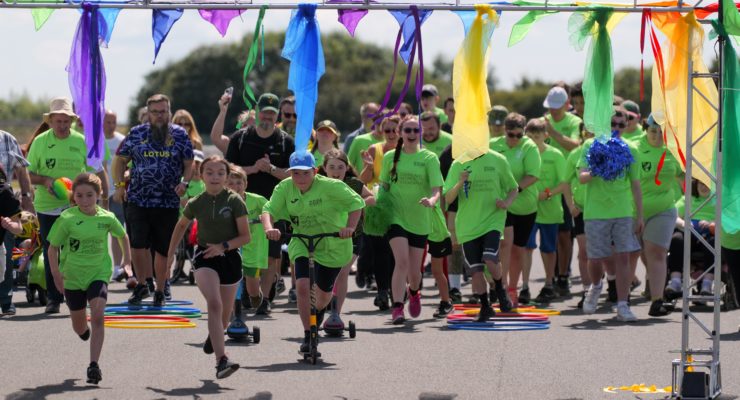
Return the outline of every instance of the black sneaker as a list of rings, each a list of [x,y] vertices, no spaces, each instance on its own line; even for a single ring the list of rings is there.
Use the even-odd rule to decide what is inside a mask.
[[[225,355],[219,361],[216,367],[217,370],[216,375],[217,379],[223,379],[228,377],[240,368],[239,364],[231,362]]]
[[[166,301],[170,301],[172,300],[172,296],[170,284],[169,280],[167,280],[165,281],[164,290],[164,296]]]
[[[518,299],[518,303],[521,305],[526,305],[530,303],[531,299],[531,294],[529,290],[529,288],[524,288],[519,292]]]
[[[276,284],[276,295],[278,295],[282,293],[286,290],[286,288],[284,280],[281,276],[277,281]]]
[[[60,311],[60,303],[56,302],[50,301],[47,305],[45,309],[45,313],[48,314],[58,314]]]
[[[390,309],[390,304],[387,292],[385,291],[379,291],[379,292],[375,297],[374,301],[374,305],[379,308],[380,311],[385,311],[389,309]]]
[[[366,277],[364,273],[359,270],[358,270],[355,275],[355,282],[357,287],[360,288],[364,288],[366,283]]]
[[[476,294],[472,294],[469,298],[467,303],[470,304],[478,304],[480,303],[480,299],[478,295]]]
[[[583,307],[584,302],[586,297],[586,291],[583,291],[581,297],[581,298],[577,304],[577,308],[580,309],[584,308]]]
[[[462,294],[458,288],[454,288],[450,289],[449,294],[451,300],[453,304],[458,304],[462,303]]]
[[[546,304],[557,298],[557,295],[553,289],[554,288],[548,287],[543,287],[538,295],[535,299],[535,302],[542,304]]]
[[[288,299],[290,303],[297,303],[297,293],[295,288],[291,288],[288,292]]]
[[[477,317],[476,322],[486,322],[491,318],[495,316],[496,314],[493,308],[489,306],[481,306]]]
[[[87,369],[87,383],[92,384],[98,384],[102,379],[102,373],[97,363],[92,362]]]
[[[651,316],[656,317],[665,316],[669,314],[669,312],[663,305],[663,301],[661,300],[657,300],[653,301],[650,307],[648,314]]]
[[[9,303],[7,304],[3,304],[1,307],[2,315],[4,315],[11,316],[16,314],[16,308],[14,304],[13,303]]]
[[[155,290],[153,300],[153,304],[152,302],[153,307],[164,307],[166,303],[165,296],[163,292],[161,291],[156,291]]]
[[[571,295],[569,278],[566,276],[559,276],[556,281],[556,285],[555,289],[556,289],[558,295],[563,296],[567,296]]]
[[[365,288],[370,291],[378,290],[377,289],[377,285],[376,285],[374,277],[371,275],[367,275],[366,277],[366,281]]]
[[[132,295],[129,297],[128,302],[131,305],[140,305],[143,299],[150,296],[150,292],[148,288],[145,284],[138,284],[134,289]]]
[[[433,317],[436,318],[443,318],[445,317],[453,311],[453,306],[451,302],[444,301],[440,301],[440,303],[437,310],[433,313]]]
[[[607,280],[608,285],[607,290],[607,298],[609,302],[616,304],[618,299],[617,300],[617,295],[616,280]]]
[[[268,315],[271,313],[271,309],[269,301],[267,299],[263,299],[261,303],[255,312],[255,315]]]
[[[146,284],[148,289],[150,293],[153,293],[155,290],[155,284],[153,278],[147,278],[146,280]]]
[[[213,354],[214,352],[211,339],[210,340],[210,335],[208,335],[203,345],[203,350],[205,354]]]
[[[512,301],[511,301],[505,288],[503,286],[498,289],[495,288],[490,290],[489,294],[489,298],[494,299],[494,298],[498,299],[499,307],[502,312],[510,312],[513,307]]]
[[[302,353],[306,354],[310,352],[310,331],[304,331],[304,337],[303,341],[300,346],[299,351],[301,353]]]

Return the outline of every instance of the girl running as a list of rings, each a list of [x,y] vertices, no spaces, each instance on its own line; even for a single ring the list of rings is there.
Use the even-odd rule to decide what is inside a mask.
[[[238,287],[242,277],[242,261],[238,250],[250,241],[250,235],[246,207],[241,195],[235,193],[225,188],[231,165],[219,156],[212,156],[205,159],[200,167],[200,172],[205,184],[206,191],[188,202],[176,226],[171,239],[168,254],[170,265],[178,245],[191,221],[195,218],[198,222],[197,246],[194,264],[196,283],[207,302],[209,334],[202,349],[207,354],[215,353],[217,364],[216,378],[221,379],[226,378],[239,369],[239,364],[231,362],[225,354],[224,341],[224,330],[228,325]]]
[[[388,192],[391,202],[391,224],[387,234],[395,261],[395,267],[392,278],[392,292],[393,300],[392,323],[401,325],[405,320],[403,308],[404,295],[408,292],[409,300],[409,315],[415,319],[421,313],[420,290],[422,276],[420,268],[427,237],[432,231],[432,221],[435,216],[433,210],[439,199],[443,182],[437,156],[430,151],[419,147],[420,137],[420,127],[418,117],[408,115],[398,126],[401,137],[398,142],[396,149],[385,154],[380,179],[383,189]]]
[[[114,214],[99,207],[96,203],[102,194],[102,180],[97,176],[86,172],[77,176],[73,182],[72,207],[62,213],[52,227],[48,237],[49,245],[49,263],[56,287],[66,298],[74,331],[84,341],[90,340],[90,363],[87,369],[87,383],[97,384],[102,378],[101,370],[98,364],[104,339],[104,313],[107,297],[107,286],[113,271],[112,261],[109,254],[108,241],[109,234],[118,239],[120,247],[123,251],[123,266],[130,267],[131,255],[128,237],[123,227]],[[87,325],[87,316],[86,307],[89,303],[91,328]]]

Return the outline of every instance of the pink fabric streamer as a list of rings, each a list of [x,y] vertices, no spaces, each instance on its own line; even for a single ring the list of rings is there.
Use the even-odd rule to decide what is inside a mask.
[[[223,38],[226,35],[230,22],[236,17],[240,16],[245,10],[214,10],[198,9],[199,12],[202,18],[211,23],[218,31]]]

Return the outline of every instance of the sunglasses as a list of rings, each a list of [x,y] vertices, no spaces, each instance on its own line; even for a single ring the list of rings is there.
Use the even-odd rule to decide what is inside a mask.
[[[409,113],[399,113],[399,115],[401,118],[405,118],[408,114]]]
[[[626,125],[624,122],[618,122],[612,121],[611,123],[611,127],[614,128],[623,129],[627,126]]]
[[[523,133],[518,133],[507,132],[507,136],[510,138],[522,139],[521,138],[523,137]]]
[[[634,114],[630,113],[627,115],[627,119],[630,121],[634,121],[633,120],[637,119],[637,116]]]
[[[418,128],[405,128],[404,127],[403,132],[408,134],[409,133],[419,133],[420,131],[420,129]]]
[[[505,126],[505,130],[524,129],[524,126],[516,123],[505,123],[504,126]]]
[[[295,113],[291,113],[285,112],[281,114],[284,119],[291,119],[296,118],[297,120],[297,114]]]
[[[382,131],[386,134],[391,133],[395,131],[394,129],[389,129],[387,128]]]

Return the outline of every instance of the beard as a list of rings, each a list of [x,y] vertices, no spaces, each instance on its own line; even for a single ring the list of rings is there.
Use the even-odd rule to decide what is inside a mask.
[[[273,130],[275,125],[274,122],[266,120],[261,120],[258,125],[259,128],[264,131],[271,131]]]
[[[159,143],[164,143],[169,135],[169,124],[158,125],[152,124],[150,126],[152,139]]]

